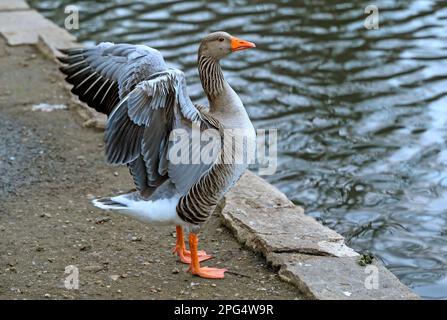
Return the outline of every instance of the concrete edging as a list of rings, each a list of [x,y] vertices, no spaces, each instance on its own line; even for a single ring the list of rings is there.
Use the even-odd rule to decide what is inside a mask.
[[[232,230],[239,241],[251,249],[264,255],[268,262],[279,269],[279,277],[295,285],[308,299],[418,299],[420,298],[404,285],[381,263],[375,260],[370,268],[358,265],[359,254],[345,245],[343,237],[334,231],[322,225],[312,218],[305,215],[303,209],[294,205],[284,194],[261,178],[252,173],[247,172],[225,198],[219,209],[225,225]],[[44,17],[34,10],[30,9],[24,0],[0,0],[0,32],[6,39],[9,45],[34,44],[45,54],[54,60],[58,48],[77,47],[76,38]],[[105,117],[87,107],[76,98],[72,100],[80,106],[79,111],[86,121],[84,125],[104,128]],[[368,276],[376,271],[379,287],[368,289]]]
[[[419,297],[403,284],[380,262],[375,259],[371,267],[358,265],[360,255],[346,245],[343,237],[334,231],[324,226],[311,217],[305,215],[303,209],[292,204],[284,194],[261,178],[252,173],[247,172],[225,198],[225,202],[221,208],[221,214],[226,224],[235,234],[238,240],[255,251],[263,254],[269,263],[279,268],[279,276],[284,280],[297,286],[304,295],[310,299],[418,299]],[[374,286],[373,278],[368,277],[374,273],[377,277],[377,287]]]

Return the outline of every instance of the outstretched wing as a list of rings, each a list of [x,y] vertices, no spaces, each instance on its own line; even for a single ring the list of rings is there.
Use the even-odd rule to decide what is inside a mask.
[[[130,164],[136,185],[141,191],[142,187],[155,188],[169,177],[174,184],[178,192],[185,194],[214,163],[220,152],[214,152],[211,156],[211,161],[203,162],[199,161],[194,163],[193,159],[201,159],[202,142],[212,139],[203,138],[198,140],[198,144],[194,144],[191,139],[192,131],[196,129],[198,134],[213,135],[213,132],[218,132],[218,123],[213,123],[198,110],[187,95],[185,75],[177,69],[170,69],[152,75],[149,79],[141,82],[128,94],[110,115],[106,128],[106,149],[107,161],[112,164]],[[187,143],[186,148],[175,146],[187,152],[187,162],[174,161],[170,156],[170,152],[176,143]],[[184,140],[179,142],[172,138],[172,134],[179,132],[187,136]],[[220,135],[217,135],[218,143],[220,143]]]
[[[192,164],[188,163],[174,163],[168,154],[173,142],[168,139],[174,129],[182,129],[191,135],[193,123],[202,133],[207,129],[216,129],[218,125],[201,114],[191,101],[187,93],[185,76],[180,70],[168,69],[161,54],[156,50],[149,47],[124,44],[101,43],[94,48],[61,50],[66,56],[57,58],[65,65],[60,70],[67,75],[66,81],[74,85],[72,92],[94,109],[109,116],[106,128],[106,149],[107,161],[112,164],[126,164],[129,168],[137,188],[142,195],[148,195],[169,177],[179,192],[183,194],[211,167],[212,162]],[[192,144],[187,146],[190,153],[190,159],[196,157],[201,148]],[[212,159],[217,159],[218,154],[214,154]]]
[[[117,104],[133,89],[135,85],[148,78],[154,73],[168,69],[160,52],[152,48],[142,45],[116,44],[105,42],[94,47],[63,50],[59,50],[66,56],[57,58],[66,65],[60,68],[63,73],[67,75],[66,81],[73,85],[72,92],[78,96],[81,101],[85,102],[91,107],[102,113],[109,115]]]

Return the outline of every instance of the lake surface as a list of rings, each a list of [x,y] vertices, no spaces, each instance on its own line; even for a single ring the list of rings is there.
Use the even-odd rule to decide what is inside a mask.
[[[351,246],[360,252],[370,252],[380,258],[395,275],[425,298],[447,298],[447,10],[447,1],[374,1],[380,11],[379,30],[366,30],[364,5],[338,1],[251,1],[245,0],[223,1],[166,1],[162,3],[133,1],[27,1],[34,7],[63,27],[65,5],[77,4],[80,10],[80,29],[72,32],[86,45],[103,41],[143,43],[161,50],[168,62],[185,71],[193,100],[204,102],[196,68],[196,52],[200,38],[210,31],[223,30],[256,43],[258,49],[232,55],[223,62],[226,78],[240,95],[257,128],[278,128],[279,149],[278,172],[267,179],[281,189],[296,203],[305,207],[307,213],[346,236]]]

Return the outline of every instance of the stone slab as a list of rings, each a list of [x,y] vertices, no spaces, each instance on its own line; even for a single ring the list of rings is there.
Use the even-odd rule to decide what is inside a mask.
[[[24,10],[29,9],[29,7],[25,0],[0,0],[0,11],[5,11],[20,10]]]
[[[64,29],[60,28],[55,24],[44,17],[34,10],[26,10],[24,11],[8,11],[0,12],[0,33],[6,38],[8,45],[38,44],[40,36],[51,49],[55,53],[56,48],[63,48],[72,46],[75,41],[76,43],[76,38]]]
[[[308,299],[337,300],[356,299],[418,299],[419,297],[403,284],[388,270],[380,262],[375,260],[371,266],[362,267],[358,263],[359,255],[345,244],[343,237],[334,231],[322,225],[314,219],[305,215],[302,208],[293,205],[282,192],[251,172],[247,172],[230,192],[225,196],[225,200],[220,209],[224,222],[234,233],[238,240],[255,251],[261,252],[272,265],[279,269],[279,275],[282,279],[295,285]],[[369,277],[374,271],[377,275],[377,287]]]
[[[269,252],[288,252],[340,256],[357,256],[358,254],[344,244],[344,238],[334,231],[324,226],[311,217],[305,215],[303,209],[292,204],[283,193],[253,173],[247,172],[230,192],[225,196],[225,205],[221,211],[226,223],[235,233],[239,240],[256,250],[261,252],[265,255]]]
[[[314,256],[299,254],[274,254],[269,257],[273,264],[280,267],[279,276],[284,280],[293,284],[298,287],[303,294],[309,299],[328,300],[410,300],[419,299],[419,297],[403,284],[388,270],[384,267],[382,263],[376,260],[371,265],[363,266],[359,266],[357,258],[353,257],[340,258],[325,256]]]

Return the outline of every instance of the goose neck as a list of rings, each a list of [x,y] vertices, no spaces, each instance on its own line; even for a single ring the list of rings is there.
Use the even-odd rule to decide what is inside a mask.
[[[198,67],[199,75],[201,82],[202,86],[210,101],[214,99],[220,95],[224,92],[225,85],[225,81],[221,67],[218,60],[214,58],[205,56],[203,55],[199,55],[198,62]]]

